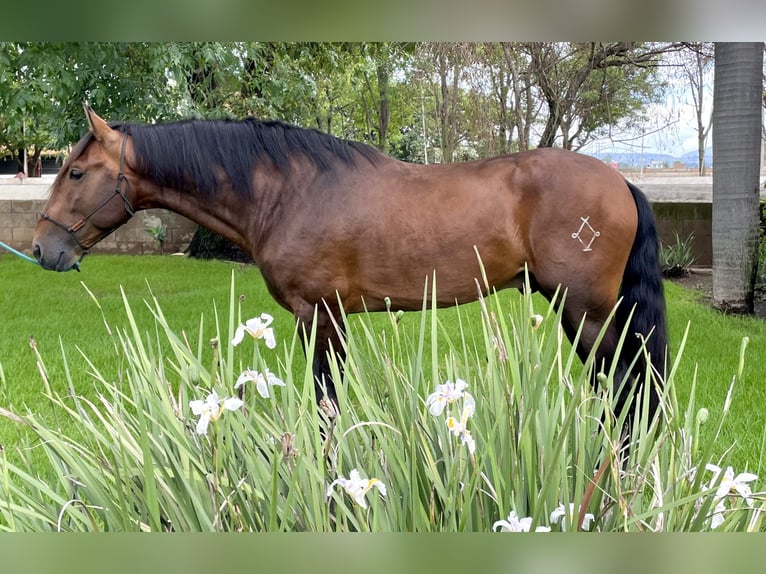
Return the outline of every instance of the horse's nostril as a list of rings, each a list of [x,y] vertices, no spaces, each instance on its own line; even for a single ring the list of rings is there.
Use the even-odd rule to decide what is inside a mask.
[[[41,260],[41,250],[39,245],[34,243],[33,248],[33,253],[36,259],[39,261]]]

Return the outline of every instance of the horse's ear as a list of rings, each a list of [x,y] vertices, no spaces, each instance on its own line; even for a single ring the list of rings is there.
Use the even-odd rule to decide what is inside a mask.
[[[106,121],[99,117],[91,107],[86,103],[84,103],[84,108],[90,131],[96,139],[98,141],[107,147],[115,145],[119,145],[120,139],[120,133],[109,126]]]

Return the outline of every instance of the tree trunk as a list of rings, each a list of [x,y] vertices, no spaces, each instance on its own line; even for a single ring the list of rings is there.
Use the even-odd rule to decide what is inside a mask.
[[[389,68],[390,64],[388,51],[386,50],[381,56],[377,63],[377,79],[379,100],[378,111],[378,148],[386,154],[388,151],[388,136],[390,117],[389,84]]]
[[[713,116],[713,199],[712,222],[713,272],[713,303],[721,309],[739,313],[752,313],[757,262],[759,215],[759,187],[761,128],[761,104],[763,85],[762,72],[764,43],[731,43],[715,43],[715,72]]]
[[[440,45],[437,58],[439,78],[440,79],[439,90],[439,98],[437,98],[437,106],[439,114],[440,128],[440,138],[442,157],[442,163],[451,163],[453,159],[453,149],[451,134],[451,116],[450,111],[451,105],[451,97],[448,80],[448,57],[446,53],[446,48]]]

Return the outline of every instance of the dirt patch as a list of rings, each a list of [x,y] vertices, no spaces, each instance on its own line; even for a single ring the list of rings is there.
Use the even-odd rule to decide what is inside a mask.
[[[673,277],[668,277],[669,280],[687,289],[699,291],[702,295],[705,302],[710,303],[712,300],[712,269],[704,268],[693,268],[685,274]]]
[[[699,291],[701,294],[701,301],[712,306],[712,269],[706,268],[692,268],[687,274],[677,277],[668,278],[669,280],[687,289]],[[766,290],[762,287],[756,291],[755,311],[755,315],[766,320]]]

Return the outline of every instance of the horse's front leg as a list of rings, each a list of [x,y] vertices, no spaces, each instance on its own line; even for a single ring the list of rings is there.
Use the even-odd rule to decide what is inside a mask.
[[[339,314],[326,307],[317,307],[315,316],[313,305],[310,310],[306,309],[295,314],[299,327],[303,327],[304,336],[302,340],[304,348],[307,352],[312,329],[312,322],[316,321],[315,327],[316,331],[312,362],[312,369],[314,381],[316,401],[323,413],[332,419],[339,411],[339,407],[335,385],[342,383],[343,369],[345,358],[345,348],[343,339],[345,335],[342,322],[335,319]],[[338,372],[341,380],[333,380],[331,365],[334,356],[337,360]]]

